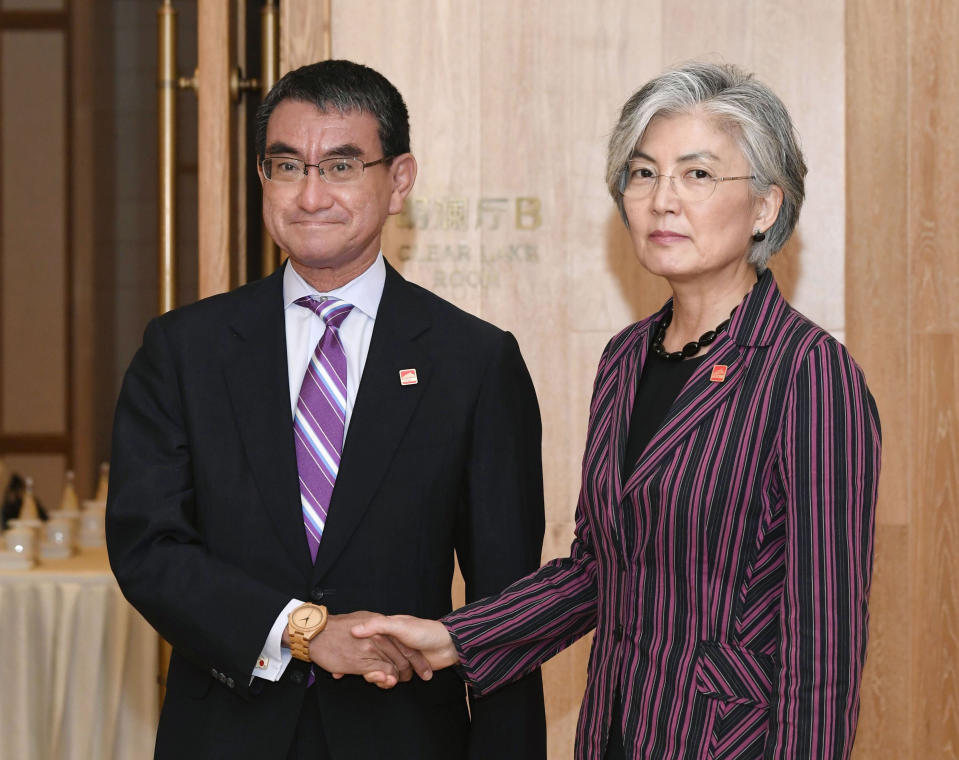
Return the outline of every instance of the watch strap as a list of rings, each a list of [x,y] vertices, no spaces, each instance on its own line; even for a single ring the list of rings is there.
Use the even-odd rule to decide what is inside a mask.
[[[289,634],[291,655],[295,658],[302,661],[310,662],[311,660],[309,649],[310,642],[303,636],[302,632],[295,630],[290,630]]]

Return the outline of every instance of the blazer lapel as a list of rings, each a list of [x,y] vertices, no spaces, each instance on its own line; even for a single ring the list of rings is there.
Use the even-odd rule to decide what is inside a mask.
[[[703,363],[697,369],[676,398],[660,428],[650,441],[637,463],[624,488],[624,492],[631,491],[707,416],[735,391],[746,375],[751,348],[768,345],[772,322],[785,303],[779,293],[771,273],[766,270],[734,315],[726,332],[719,337]],[[713,369],[718,366],[725,367],[723,380],[713,380]],[[631,404],[625,412],[628,418],[632,408]]]
[[[387,276],[372,335],[370,347],[352,414],[326,524],[313,575],[317,579],[330,569],[360,523],[384,477],[416,408],[429,385],[432,365],[425,349],[417,338],[430,328],[430,319],[411,286],[387,263]],[[401,385],[399,372],[405,369],[416,369],[417,384]]]
[[[617,367],[617,386],[609,433],[609,461],[614,464],[610,469],[610,491],[612,497],[611,503],[618,504],[621,498],[624,484],[624,470],[629,471],[624,461],[632,409],[635,401],[638,378],[646,361],[649,331],[662,312],[638,324],[626,339],[627,343],[622,349],[622,358]]]
[[[620,355],[614,370],[616,374],[616,387],[609,424],[607,459],[610,463],[608,489],[610,497],[608,502],[613,529],[614,540],[619,544],[623,529],[620,505],[624,492],[623,476],[625,451],[627,442],[631,412],[636,394],[637,379],[645,362],[648,343],[648,332],[655,316],[636,325],[626,337],[624,345],[619,349]]]
[[[252,474],[266,508],[289,557],[295,558],[298,564],[311,562],[302,520],[290,405],[281,267],[273,275],[250,288],[250,302],[243,305],[231,323],[223,365],[225,380],[233,407],[234,416]]]

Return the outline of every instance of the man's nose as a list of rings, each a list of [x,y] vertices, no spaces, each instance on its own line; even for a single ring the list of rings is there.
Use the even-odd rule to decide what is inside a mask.
[[[306,170],[306,174],[298,184],[298,201],[302,208],[310,211],[328,207],[332,202],[331,185],[322,178],[318,167],[308,166]]]

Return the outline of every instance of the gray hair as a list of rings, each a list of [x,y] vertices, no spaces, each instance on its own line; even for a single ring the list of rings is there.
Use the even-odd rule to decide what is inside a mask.
[[[795,227],[804,198],[804,179],[807,170],[794,126],[783,103],[769,87],[734,65],[703,62],[690,62],[667,71],[648,82],[626,101],[609,141],[606,178],[609,190],[627,224],[623,201],[627,163],[653,118],[659,115],[688,113],[697,109],[718,119],[724,127],[731,127],[755,178],[751,183],[754,194],[763,195],[775,184],[783,191],[783,202],[777,218],[766,234],[764,241],[753,244],[747,260],[761,271],[765,269],[769,258],[784,246]]]

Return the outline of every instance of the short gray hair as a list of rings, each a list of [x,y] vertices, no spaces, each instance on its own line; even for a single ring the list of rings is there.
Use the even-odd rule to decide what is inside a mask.
[[[770,88],[734,65],[703,62],[689,62],[667,71],[648,82],[626,101],[609,141],[607,168],[607,182],[609,190],[627,224],[623,201],[627,163],[653,118],[659,115],[688,113],[697,109],[718,119],[724,127],[733,127],[738,142],[755,178],[750,184],[757,195],[765,194],[773,184],[783,191],[783,202],[777,219],[767,231],[765,241],[753,244],[747,259],[761,271],[765,269],[769,258],[783,247],[793,232],[804,198],[804,178],[807,171],[797,135],[785,106]]]

